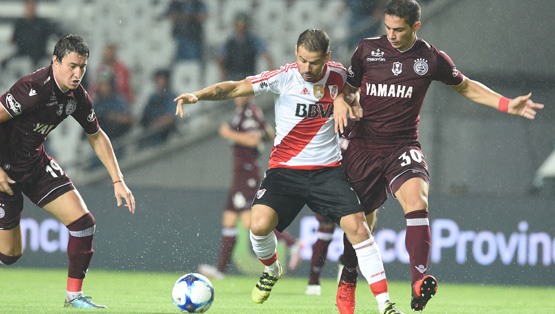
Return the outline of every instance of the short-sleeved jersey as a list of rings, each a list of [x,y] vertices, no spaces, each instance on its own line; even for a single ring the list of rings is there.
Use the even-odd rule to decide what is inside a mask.
[[[80,124],[87,134],[96,134],[99,130],[99,125],[89,96],[85,89],[80,85],[77,89],[66,92],[62,92],[55,81],[51,65],[24,77],[17,82],[4,94],[0,98],[0,104],[12,118],[0,125],[0,159],[3,169],[19,172],[31,171],[33,166],[40,158],[44,158],[44,148],[43,144],[48,134],[70,115]]]
[[[262,111],[254,102],[249,102],[237,110],[231,122],[231,128],[236,131],[248,133],[260,133],[264,136],[266,125]],[[257,159],[260,153],[258,147],[248,147],[234,143],[233,148],[234,163],[235,175],[239,171],[244,170],[248,171],[259,170]]]
[[[360,102],[363,109],[363,117],[360,122],[356,124],[349,138],[357,142],[358,146],[366,146],[373,147],[377,145],[395,146],[403,142],[417,140],[418,134],[419,116],[425,95],[431,82],[436,80],[448,85],[458,85],[462,83],[464,77],[456,68],[449,56],[423,40],[417,39],[412,47],[406,51],[402,52],[392,47],[386,35],[363,39],[352,56],[347,83],[353,87],[360,88],[361,97]]]
[[[275,107],[276,135],[269,162],[269,168],[322,169],[320,168],[339,166],[341,161],[341,155],[338,143],[338,135],[334,132],[333,111],[333,101],[342,90],[346,77],[346,70],[340,63],[328,62],[324,68],[322,78],[315,82],[307,82],[302,78],[297,63],[287,64],[278,70],[264,72],[256,76],[250,77],[255,93],[270,92],[275,94]]]

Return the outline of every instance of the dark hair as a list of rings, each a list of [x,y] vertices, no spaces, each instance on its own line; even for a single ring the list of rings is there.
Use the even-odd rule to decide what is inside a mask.
[[[303,32],[300,35],[297,42],[297,47],[303,45],[305,49],[311,52],[322,52],[325,56],[330,50],[330,41],[328,36],[324,30],[318,29],[308,29]]]
[[[391,0],[387,5],[385,9],[385,14],[405,19],[405,22],[411,27],[416,23],[414,22],[420,21],[421,13],[421,9],[418,3],[414,0]]]
[[[169,80],[171,74],[169,70],[167,69],[159,69],[154,72],[153,76],[155,79],[159,77],[162,77],[166,79],[167,80]]]
[[[67,34],[58,40],[55,46],[53,54],[59,62],[66,56],[72,52],[74,52],[80,55],[84,56],[88,58],[89,56],[89,48],[87,44],[81,36],[73,34]]]
[[[235,23],[243,23],[248,26],[250,26],[250,16],[245,12],[240,12],[236,14],[234,18]]]

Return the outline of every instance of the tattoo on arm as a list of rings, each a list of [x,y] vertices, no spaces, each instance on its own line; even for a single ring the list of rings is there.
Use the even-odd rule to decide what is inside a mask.
[[[214,92],[214,93],[205,96],[206,101],[207,100],[227,100],[230,93],[229,91],[225,91],[220,87],[215,87]]]

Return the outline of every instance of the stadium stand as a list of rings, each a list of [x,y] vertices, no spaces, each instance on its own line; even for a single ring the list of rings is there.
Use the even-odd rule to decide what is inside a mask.
[[[128,66],[131,72],[131,86],[136,93],[133,114],[139,120],[148,95],[152,92],[151,76],[157,68],[169,68],[173,70],[172,85],[177,92],[192,90],[219,81],[219,73],[213,57],[228,35],[232,33],[233,17],[239,11],[249,12],[253,18],[253,28],[266,42],[276,65],[294,62],[291,55],[297,35],[306,28],[324,28],[332,38],[334,60],[347,62],[351,52],[341,48],[346,40],[348,14],[340,14],[344,2],[339,0],[304,0],[300,1],[284,0],[271,1],[253,0],[205,0],[209,17],[205,25],[205,64],[185,63],[171,64],[175,47],[171,34],[171,23],[165,15],[169,1],[155,0],[136,1],[132,0],[41,0],[36,13],[40,16],[54,18],[67,30],[82,35],[90,46],[89,70],[99,63],[103,47],[110,42],[118,42],[118,55]],[[178,127],[179,132],[169,139],[167,146],[138,151],[136,143],[144,134],[140,127],[136,126],[129,136],[114,142],[114,146],[126,146],[126,157],[120,161],[122,168],[130,167],[182,147],[196,138],[216,132],[217,124],[212,129],[206,130],[210,118],[223,113],[212,109],[218,107],[214,102],[188,107],[188,118],[182,120]],[[54,156],[65,164],[73,178],[84,183],[97,181],[105,176],[105,172],[99,169],[97,174],[88,168],[89,159],[94,155],[88,145],[65,145],[69,142],[85,141],[80,135],[80,127],[72,121],[55,130],[49,137],[49,148]],[[0,45],[7,48],[0,51],[0,58],[10,53],[11,46],[9,42],[13,20],[22,14],[22,2],[14,0],[0,0]],[[34,70],[25,61],[12,63],[10,69],[4,69],[0,75],[0,88],[5,91],[20,77]],[[203,126],[202,135],[195,132],[196,123]],[[60,20],[59,13],[63,9],[65,19]],[[68,151],[67,146],[76,148]],[[315,9],[319,10],[318,14],[314,14]]]

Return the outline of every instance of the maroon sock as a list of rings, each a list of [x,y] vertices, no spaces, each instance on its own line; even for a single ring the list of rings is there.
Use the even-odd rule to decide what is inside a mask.
[[[405,243],[407,251],[409,255],[412,278],[412,284],[421,279],[425,276],[428,266],[431,243],[431,236],[428,217],[428,210],[416,210],[405,215],[407,223]]]
[[[231,259],[232,251],[237,239],[237,238],[236,234],[235,236],[222,236],[221,241],[221,245],[220,258],[218,266],[218,270],[223,273],[227,272],[227,267],[230,263]]]
[[[358,273],[357,269],[358,263],[358,259],[355,251],[351,244],[347,238],[346,234],[344,234],[343,237],[344,248],[344,252],[342,258],[342,262],[344,266],[342,272],[341,276],[341,280],[346,282],[353,283],[357,283]]]
[[[286,231],[280,232],[276,230],[274,230],[276,237],[278,241],[285,241],[286,245],[289,247],[293,245],[296,241],[297,240]]]
[[[309,285],[320,285],[321,271],[327,260],[327,254],[328,248],[333,238],[334,226],[331,228],[319,227],[318,232],[319,236],[318,239],[313,246],[311,262],[309,276]]]
[[[67,253],[69,258],[68,277],[79,279],[83,279],[87,272],[94,251],[92,247],[95,227],[95,220],[92,214],[89,212],[74,222],[66,226],[70,232],[67,249]]]

